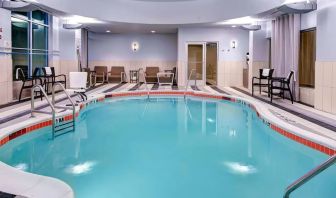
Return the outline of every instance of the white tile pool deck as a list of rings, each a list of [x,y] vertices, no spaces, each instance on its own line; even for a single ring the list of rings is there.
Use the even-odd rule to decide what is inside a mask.
[[[235,89],[227,87],[219,88],[207,86],[202,87],[198,87],[199,92],[189,86],[188,91],[193,91],[199,93],[222,94],[229,94],[235,97],[240,97],[257,104],[262,107],[261,112],[271,119],[279,119],[288,130],[300,131],[297,133],[305,133],[309,132],[312,138],[318,142],[324,142],[336,148],[336,131],[331,130],[293,114],[269,104],[261,101]],[[64,183],[58,180],[28,173],[19,171],[0,162],[0,175],[2,175],[0,182],[0,191],[23,196],[45,197],[45,192],[53,192],[54,197],[72,197],[73,193],[70,187]],[[38,114],[36,118],[31,118],[29,113],[30,109],[30,101],[29,101],[0,109],[0,139],[3,134],[21,128],[30,123],[34,123],[38,120],[45,120],[50,118],[50,115]],[[115,84],[108,84],[102,85],[88,92],[89,99],[100,97],[107,93],[121,93],[133,91],[147,91],[145,84],[139,85],[126,83],[121,85]],[[309,113],[315,116],[319,116],[327,123],[336,123],[336,116],[316,110],[310,107],[296,103],[292,106],[288,101],[276,100],[276,104],[284,105],[288,108],[292,108],[300,112]],[[166,91],[179,90],[183,92],[185,88],[180,88],[168,86],[156,86],[152,84],[148,86],[148,90],[159,91]],[[46,99],[40,102],[39,98],[36,102],[36,107],[46,106]],[[66,99],[58,103],[62,105],[69,103]],[[66,96],[58,94],[56,99],[61,99]],[[51,185],[57,187],[50,189]],[[68,113],[62,111],[62,115]],[[50,110],[47,106],[45,110]]]

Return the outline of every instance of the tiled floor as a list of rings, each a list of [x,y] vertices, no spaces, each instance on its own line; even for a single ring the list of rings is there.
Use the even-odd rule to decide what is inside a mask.
[[[247,90],[240,88],[221,88],[214,86],[203,86],[205,87],[197,86],[188,87],[188,90],[217,94],[221,94],[234,95],[251,99],[259,100],[265,104],[273,114],[289,123],[332,139],[336,140],[336,116],[315,110],[315,109],[296,103],[293,105],[286,101],[282,100],[275,100],[274,104],[270,104],[266,96],[260,96],[256,98],[252,98]],[[169,86],[160,86],[157,84],[150,84],[146,85],[142,83],[137,84],[133,83],[124,83],[120,84],[102,84],[95,88],[89,90],[87,93],[89,97],[97,94],[134,91],[166,90],[180,90],[184,91],[185,87]],[[0,109],[0,129],[17,123],[30,117],[30,101],[25,102]],[[48,106],[45,101],[36,101],[36,106],[41,109],[48,109]],[[64,96],[58,94],[56,98],[61,105],[68,103]]]

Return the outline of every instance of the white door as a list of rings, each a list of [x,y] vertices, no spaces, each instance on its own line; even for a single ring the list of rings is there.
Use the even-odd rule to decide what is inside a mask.
[[[206,43],[204,42],[195,42],[191,43],[187,43],[187,58],[188,56],[187,65],[187,80],[190,79],[189,86],[193,85],[197,85],[204,86],[205,84],[205,69],[206,49]]]

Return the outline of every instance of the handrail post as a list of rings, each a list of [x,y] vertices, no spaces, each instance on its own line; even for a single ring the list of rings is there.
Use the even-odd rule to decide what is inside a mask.
[[[145,87],[147,92],[147,97],[149,100],[149,89],[147,85],[146,76],[145,72],[144,72],[143,68],[140,68],[139,71],[140,72],[141,70],[143,75]]]
[[[196,71],[196,69],[192,69],[190,72],[189,76],[187,80],[187,82],[184,93],[184,98],[186,98],[186,94],[189,84],[190,79],[191,81],[191,77],[194,71]],[[195,79],[195,84],[196,82],[196,77]],[[196,87],[196,84],[195,85]]]
[[[294,191],[299,188],[314,177],[322,172],[331,166],[336,163],[336,154],[335,154],[326,161],[310,171],[295,181],[290,185],[287,187],[284,195],[283,198],[289,198],[289,195]]]
[[[34,114],[35,109],[34,100],[35,102],[34,92],[36,87],[34,85],[33,88],[31,90],[31,117],[35,117],[35,112]]]

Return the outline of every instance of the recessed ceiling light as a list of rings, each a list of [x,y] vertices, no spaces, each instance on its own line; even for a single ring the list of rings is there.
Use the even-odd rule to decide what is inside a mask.
[[[236,25],[232,25],[233,28],[238,27]]]
[[[157,32],[155,30],[151,30],[151,34],[152,32],[153,34]]]
[[[111,31],[110,30],[106,30],[106,33],[110,33]]]

